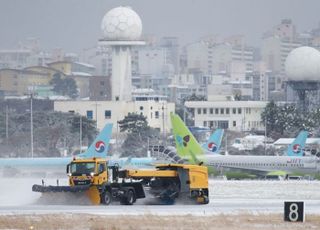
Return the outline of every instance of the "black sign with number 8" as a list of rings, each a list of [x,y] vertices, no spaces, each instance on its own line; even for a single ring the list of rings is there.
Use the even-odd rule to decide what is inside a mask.
[[[305,215],[304,212],[304,202],[292,201],[285,201],[284,204],[284,221],[295,222],[304,222]]]

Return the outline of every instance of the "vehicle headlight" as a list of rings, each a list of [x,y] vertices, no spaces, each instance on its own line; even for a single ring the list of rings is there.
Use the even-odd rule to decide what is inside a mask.
[[[90,175],[91,176],[93,177],[94,176],[94,172],[91,172]]]
[[[70,177],[73,175],[70,173],[66,174]]]

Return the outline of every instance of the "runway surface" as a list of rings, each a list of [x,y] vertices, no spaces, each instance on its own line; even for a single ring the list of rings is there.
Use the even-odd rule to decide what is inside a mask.
[[[320,181],[218,181],[210,180],[210,203],[207,205],[185,205],[181,203],[174,205],[146,205],[144,201],[140,201],[132,206],[113,205],[109,206],[73,205],[40,205],[36,203],[41,194],[30,191],[33,183],[41,183],[41,178],[2,178],[0,181],[1,185],[0,196],[0,215],[33,214],[55,214],[64,213],[87,214],[110,215],[208,215],[231,214],[244,213],[244,212],[256,214],[263,213],[283,213],[283,207],[284,201],[293,200],[305,201],[305,206],[306,214],[320,214]],[[48,179],[47,184],[56,184],[56,179]],[[59,179],[60,185],[68,183],[66,179]]]

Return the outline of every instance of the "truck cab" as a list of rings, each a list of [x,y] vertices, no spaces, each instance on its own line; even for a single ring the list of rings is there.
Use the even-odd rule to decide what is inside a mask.
[[[73,190],[81,189],[85,186],[88,186],[88,194],[90,198],[93,203],[102,203],[107,205],[114,201],[120,201],[121,204],[132,204],[139,198],[144,198],[145,196],[143,188],[141,183],[137,182],[123,182],[121,183],[118,181],[119,177],[119,166],[107,166],[107,160],[100,158],[90,158],[88,159],[75,159],[69,164],[67,166],[66,170],[69,177],[69,186],[73,188]]]
[[[71,186],[82,185],[100,185],[108,181],[108,177],[107,164],[106,160],[97,158],[93,158],[91,159],[74,159],[71,163],[67,165],[67,173],[69,177],[69,185]]]

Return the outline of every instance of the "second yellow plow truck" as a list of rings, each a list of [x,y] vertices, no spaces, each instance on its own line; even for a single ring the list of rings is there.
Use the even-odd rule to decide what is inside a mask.
[[[206,204],[209,202],[208,179],[208,172],[206,167],[198,165],[172,164],[158,164],[155,169],[120,170],[118,166],[108,166],[106,159],[96,158],[90,159],[74,159],[71,163],[67,165],[67,173],[69,177],[69,186],[55,186],[37,185],[33,185],[32,190],[36,192],[41,192],[43,196],[49,195],[53,197],[59,193],[70,193],[77,197],[84,193],[90,200],[92,204],[103,204],[108,205],[112,202],[118,201],[122,204],[131,205],[138,199],[146,198],[145,191],[148,191],[154,198],[159,199],[162,204],[173,204],[176,198],[192,201],[199,204]]]

